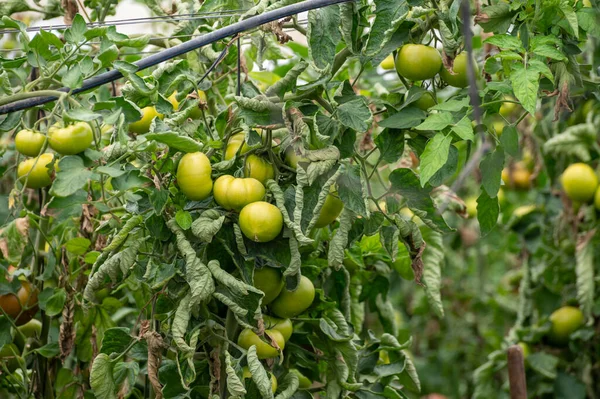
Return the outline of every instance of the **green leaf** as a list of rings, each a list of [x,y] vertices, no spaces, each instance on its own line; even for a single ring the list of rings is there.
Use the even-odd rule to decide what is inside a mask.
[[[76,44],[86,39],[84,35],[87,30],[87,26],[84,19],[80,14],[76,14],[73,19],[71,27],[66,30],[64,36],[67,41]]]
[[[594,262],[594,251],[592,241],[595,234],[595,229],[590,232],[579,234],[576,247],[576,262],[575,269],[576,275],[577,297],[582,311],[587,320],[591,317],[595,299],[594,296],[595,289]]]
[[[90,385],[96,398],[101,399],[116,399],[116,384],[113,377],[113,372],[114,364],[107,354],[101,352],[94,360],[92,366],[90,376]]]
[[[556,370],[559,362],[558,358],[545,352],[535,352],[537,353],[530,354],[527,358],[527,362],[530,367],[536,372],[547,378],[554,379],[557,377],[557,372]]]
[[[513,15],[513,11],[511,11],[510,3],[499,2],[496,4],[482,8],[481,12],[482,13],[475,18],[476,23],[483,27],[485,32],[506,32],[512,23]]]
[[[452,126],[451,130],[461,138],[464,140],[468,140],[473,141],[474,137],[473,126],[470,119],[466,116],[453,126]]]
[[[190,213],[186,211],[180,210],[178,210],[175,216],[175,218],[179,226],[184,230],[188,230],[192,225],[192,217]]]
[[[51,194],[58,197],[66,197],[72,195],[89,182],[93,175],[93,173],[85,167],[82,159],[77,156],[64,156],[59,162],[59,170],[50,191]]]
[[[35,352],[48,359],[50,359],[54,358],[58,356],[60,352],[59,346],[57,342],[51,342],[35,350]]]
[[[101,347],[100,352],[109,355],[115,353],[119,354],[125,351],[131,342],[133,338],[131,337],[129,329],[125,327],[114,327],[106,330],[103,338]]]
[[[118,58],[119,54],[119,51],[117,47],[118,46],[112,45],[111,46],[103,50],[97,57],[101,62],[103,67],[107,67],[112,65],[113,61],[114,61]]]
[[[363,97],[358,97],[355,99],[341,104],[336,110],[339,121],[344,125],[359,132],[365,132],[370,127],[372,120],[372,114]]]
[[[390,164],[398,161],[404,152],[405,140],[403,131],[392,129],[385,129],[375,138],[375,142],[378,148],[381,159]]]
[[[423,234],[423,238],[427,244],[423,253],[423,276],[422,280],[425,285],[425,290],[428,302],[431,307],[440,318],[444,318],[444,311],[441,298],[441,267],[444,260],[444,250],[443,246],[442,235],[435,231],[427,229]]]
[[[63,118],[67,121],[77,121],[90,122],[97,119],[102,117],[102,114],[96,113],[87,108],[81,107],[73,108],[63,113]]]
[[[596,10],[592,7],[585,7],[577,11],[577,15],[579,26],[591,36],[594,37],[600,37],[600,25],[598,22],[598,15]]]
[[[496,46],[504,50],[513,50],[519,52],[524,52],[525,50],[522,45],[521,40],[515,36],[510,35],[506,34],[497,34],[487,38],[484,43]]]
[[[510,78],[515,95],[525,110],[533,115],[536,109],[539,84],[539,73],[535,70],[525,68],[522,64],[518,63],[513,65],[513,69],[511,73]]]
[[[336,51],[336,47],[341,38],[341,34],[339,30],[340,24],[340,14],[338,5],[334,5],[314,10],[308,12],[308,21],[307,38],[309,47],[309,55],[317,69],[324,71],[332,67]]]
[[[76,237],[71,239],[67,242],[65,246],[67,251],[76,255],[84,255],[87,251],[91,243],[89,239],[81,237]]]
[[[83,81],[83,77],[79,65],[75,64],[70,67],[67,72],[62,78],[63,85],[71,89],[75,89],[81,87]]]
[[[556,379],[554,383],[554,399],[583,399],[587,398],[586,387],[584,383],[574,376],[560,371],[557,375]]]
[[[201,214],[199,218],[194,221],[191,226],[192,230],[192,233],[202,241],[208,243],[210,243],[215,235],[221,228],[225,220],[225,216],[220,214],[217,210],[206,210]]]
[[[482,176],[482,186],[491,199],[497,196],[501,183],[501,175],[504,164],[505,155],[502,147],[498,146],[493,152],[487,154],[482,160],[480,164],[480,169]]]
[[[265,369],[258,358],[255,345],[252,345],[248,350],[246,355],[248,363],[248,367],[252,377],[252,379],[256,385],[260,393],[262,398],[269,399],[273,399],[273,392],[271,386],[271,381]]]
[[[431,187],[424,188],[420,185],[419,180],[413,170],[406,168],[397,168],[389,175],[389,180],[391,184],[390,192],[396,192],[403,196],[407,202],[408,207],[420,217],[429,226],[437,229],[443,232],[453,231],[448,226],[442,216],[440,216],[435,208],[432,200],[430,196],[431,191]]]
[[[561,2],[560,10],[561,10],[566,20],[571,28],[573,32],[572,32],[576,39],[580,38],[579,37],[579,27],[577,15],[574,10],[572,5],[567,2]]]
[[[149,140],[153,140],[167,145],[175,150],[184,152],[188,153],[200,151],[203,149],[203,145],[190,137],[184,136],[174,132],[163,132],[159,133],[149,133],[144,135],[145,138]]]
[[[357,165],[348,165],[337,180],[337,190],[340,198],[344,204],[344,207],[363,217],[367,217],[367,209],[365,201],[365,195],[360,173],[360,167]]]
[[[422,110],[418,108],[414,107],[407,107],[392,115],[385,119],[378,122],[379,126],[397,130],[406,129],[412,128],[420,124],[425,118],[427,114]]]
[[[453,117],[451,113],[447,112],[431,113],[421,124],[415,127],[416,130],[432,130],[436,131],[441,130],[447,127],[453,123]]]
[[[48,298],[45,304],[44,308],[48,316],[53,317],[61,314],[63,310],[66,299],[66,291],[62,288],[58,289],[55,289],[54,294]]]
[[[434,174],[444,166],[448,158],[452,137],[451,135],[445,135],[442,133],[438,133],[428,142],[421,156],[420,175],[420,183],[423,188]]]
[[[369,32],[369,35],[365,49],[363,51],[366,56],[373,56],[379,52],[390,40],[400,24],[403,22],[408,12],[408,5],[406,0],[375,0],[375,18]]]
[[[517,130],[514,126],[510,125],[506,125],[503,129],[502,134],[499,139],[502,146],[510,156],[517,157],[519,153],[519,139]]]
[[[544,57],[564,61],[568,58],[559,50],[553,46],[545,44],[544,45],[536,46],[533,50],[534,54]]]
[[[484,189],[477,200],[477,216],[479,223],[482,236],[486,235],[496,226],[500,210],[498,202],[498,197],[491,198]]]

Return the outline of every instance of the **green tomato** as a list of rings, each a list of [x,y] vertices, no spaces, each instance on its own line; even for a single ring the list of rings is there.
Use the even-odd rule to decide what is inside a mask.
[[[26,156],[35,157],[39,155],[44,145],[46,138],[46,136],[38,132],[26,129],[24,129],[19,131],[15,137],[15,146],[18,152]]]
[[[428,91],[424,93],[419,98],[419,99],[413,103],[415,106],[424,111],[427,111],[436,104],[436,102],[432,93]],[[408,95],[408,91],[405,96],[405,99]]]
[[[255,269],[254,274],[254,286],[260,290],[265,294],[262,301],[262,305],[266,305],[270,303],[278,296],[282,289],[284,284],[280,271],[277,269],[269,267],[264,267],[260,269]]]
[[[264,158],[253,154],[252,154],[247,157],[246,158],[244,166],[244,176],[253,178],[259,181],[264,185],[269,180],[274,178],[275,174],[274,168],[272,164]]]
[[[198,201],[206,199],[210,194],[212,190],[213,184],[211,177],[212,168],[209,160],[204,153],[198,152],[190,153],[183,156],[180,161],[177,170],[177,182],[182,193],[186,195],[191,200]]]
[[[278,387],[278,383],[276,378],[273,374],[269,372],[268,374],[270,378],[272,391],[274,393],[276,392]],[[244,366],[242,370],[244,379],[250,379],[252,378],[252,374],[247,366]]]
[[[27,159],[19,163],[17,173],[18,178],[22,183],[26,183],[26,187],[35,189],[49,186],[52,182],[51,173],[47,166],[53,161],[54,157],[53,154],[45,153],[36,158]]]
[[[283,351],[285,344],[284,336],[278,331],[274,330],[265,330],[265,333],[267,341],[273,340],[279,348],[279,350],[268,343],[261,340],[259,336],[250,329],[246,328],[240,334],[237,342],[239,346],[247,350],[253,345],[255,345],[258,358],[263,359],[274,358],[279,356],[280,351]]]
[[[594,170],[589,165],[582,163],[571,164],[562,174],[561,181],[563,188],[568,197],[573,201],[582,202],[588,202],[594,198],[598,185],[598,178]]]
[[[275,206],[263,201],[259,201],[246,205],[241,211],[239,217],[239,225],[244,235],[248,238],[256,242],[267,242],[272,240],[278,236],[283,228],[283,217],[281,211]]]
[[[466,52],[462,52],[456,57],[454,61],[453,68],[454,75],[447,70],[445,68],[441,70],[440,75],[443,80],[451,86],[462,88],[467,87],[469,84],[468,80],[467,65],[468,61]],[[473,63],[475,70],[475,75],[479,74],[478,73],[478,68],[476,63]]]
[[[147,106],[140,111],[142,111],[142,115],[141,119],[135,122],[129,124],[129,131],[138,134],[144,134],[149,132],[152,121],[156,116],[161,120],[164,116],[158,112],[154,106]]]
[[[297,369],[295,368],[292,368],[288,371],[297,375],[299,382],[299,389],[309,389],[312,385],[312,381],[304,375]]]
[[[470,218],[475,218],[477,215],[477,198],[473,196],[466,199],[465,203],[467,214]]]
[[[395,67],[394,57],[393,54],[389,54],[380,64],[380,66],[385,70],[393,70]]]
[[[440,70],[442,66],[442,59],[438,50],[432,47],[419,44],[406,44],[398,51],[396,59],[396,69],[399,75],[407,79],[414,81],[424,80],[433,78]]]
[[[506,118],[507,118],[513,114],[516,110],[518,106],[519,105],[513,102],[503,102],[499,110],[500,115],[501,115]],[[516,101],[516,99],[510,96],[505,96],[504,99],[510,101]]]
[[[265,329],[276,330],[280,332],[283,336],[286,342],[288,341],[293,333],[293,322],[289,319],[281,319],[273,317],[267,315],[263,315],[263,320],[265,325]]]
[[[285,287],[279,295],[270,306],[271,311],[277,316],[281,318],[292,318],[302,313],[311,306],[315,297],[315,289],[313,283],[306,277],[302,275],[298,286],[295,291],[288,291]]]
[[[59,154],[64,155],[74,155],[82,152],[89,148],[93,140],[93,134],[91,126],[85,122],[78,122],[74,124],[66,126],[62,128],[56,125],[49,128],[48,133],[48,139],[50,147]]]
[[[19,333],[15,334],[14,341],[21,351],[25,348],[25,343],[24,339],[33,338],[40,338],[42,329],[42,324],[38,319],[33,319],[28,322],[18,327]]]
[[[560,344],[565,344],[568,340],[571,334],[580,328],[584,323],[584,316],[580,309],[570,306],[565,306],[560,308],[551,314],[550,319],[552,326],[550,337],[553,342]]]
[[[248,152],[250,148],[245,142],[245,133],[239,133],[234,135],[229,138],[225,151],[224,159],[227,160],[231,159],[240,151],[239,155],[242,155]]]
[[[337,192],[333,191],[328,194],[322,207],[320,211],[319,216],[315,224],[315,227],[320,228],[324,227],[330,224],[335,221],[342,211],[344,205],[342,201],[338,198]]]
[[[293,147],[291,146],[290,146],[286,148],[285,153],[285,160],[286,164],[295,170],[297,169],[298,162],[302,161],[304,159],[297,155]]]
[[[238,212],[245,206],[254,202],[261,201],[265,195],[265,188],[261,182],[253,178],[236,178],[230,175],[222,175],[214,182],[213,195],[215,200],[219,205],[228,210],[234,210]]]
[[[18,369],[23,360],[21,357],[21,352],[15,344],[11,343],[6,343],[0,350],[0,358],[2,363],[4,363],[8,370],[11,373]],[[0,370],[2,370],[1,366]]]

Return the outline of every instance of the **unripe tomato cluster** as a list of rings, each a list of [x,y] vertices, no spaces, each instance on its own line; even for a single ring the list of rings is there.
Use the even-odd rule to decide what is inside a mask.
[[[53,153],[42,153],[47,140],[51,149],[60,155],[74,155],[85,151],[91,144],[93,140],[93,132],[91,126],[85,122],[78,122],[73,124],[64,126],[57,124],[51,126],[48,130],[47,136],[39,132],[27,129],[20,130],[15,137],[15,146],[18,152],[26,156],[31,157],[20,162],[17,168],[17,179],[27,187],[35,189],[49,186],[52,182],[52,173],[50,165],[54,159]]]
[[[292,291],[286,289],[280,273],[276,268],[265,267],[254,271],[254,286],[259,289],[265,294],[261,305],[268,305],[268,310],[276,316],[263,315],[266,338],[267,342],[263,341],[255,332],[247,328],[242,331],[238,338],[238,343],[242,348],[247,349],[256,344],[258,358],[263,359],[277,357],[291,337],[293,332],[293,324],[290,319],[301,314],[311,306],[315,297],[315,289],[313,284],[306,276],[301,276],[298,286]]]

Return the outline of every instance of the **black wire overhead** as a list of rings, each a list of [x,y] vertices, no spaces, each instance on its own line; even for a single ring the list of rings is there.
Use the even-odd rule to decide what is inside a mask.
[[[233,37],[240,33],[270,22],[311,10],[355,0],[307,0],[302,2],[290,5],[249,18],[219,29],[150,56],[135,63],[139,71],[159,64],[163,62],[227,37]],[[124,77],[118,70],[114,69],[83,81],[82,87],[73,90],[65,87],[56,90],[68,93],[77,94]],[[57,96],[41,96],[21,100],[0,106],[0,115],[6,114],[44,104],[56,100]]]

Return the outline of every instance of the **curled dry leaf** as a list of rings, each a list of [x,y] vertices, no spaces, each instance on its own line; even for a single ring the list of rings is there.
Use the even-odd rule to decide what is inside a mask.
[[[155,394],[155,398],[159,399],[163,399],[162,388],[158,376],[158,372],[162,357],[162,351],[166,346],[160,334],[155,331],[148,331],[149,325],[149,320],[144,320],[140,331],[145,330],[143,337],[146,340],[148,349],[148,360],[147,367],[149,380],[153,388]]]

